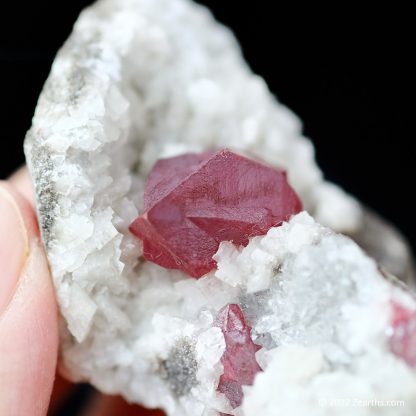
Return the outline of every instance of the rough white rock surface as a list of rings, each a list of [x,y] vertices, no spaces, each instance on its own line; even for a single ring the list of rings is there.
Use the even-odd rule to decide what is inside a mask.
[[[224,396],[216,392],[225,342],[220,331],[211,325],[218,310],[231,301],[241,304],[254,328],[253,337],[272,352],[284,345],[301,345],[329,368],[337,369],[355,362],[354,346],[344,346],[337,338],[337,325],[358,337],[358,352],[368,337],[375,337],[378,351],[393,362],[390,376],[404,365],[384,350],[388,309],[381,310],[386,296],[407,296],[381,280],[375,266],[353,243],[318,226],[304,214],[287,226],[251,243],[242,253],[225,244],[218,254],[220,266],[216,277],[213,273],[198,281],[143,261],[140,242],[128,233],[128,226],[141,209],[144,179],[155,160],[163,156],[224,146],[256,156],[273,165],[288,169],[289,180],[304,201],[306,209],[323,223],[341,232],[353,232],[360,226],[361,212],[357,203],[338,188],[324,181],[315,163],[312,144],[302,136],[300,121],[271,95],[262,79],[252,73],[243,61],[237,43],[229,31],[215,22],[208,10],[185,0],[101,0],[81,14],[73,33],[56,58],[50,76],[41,95],[24,148],[36,191],[39,217],[61,309],[62,369],[73,380],[88,380],[104,392],[119,393],[131,401],[165,409],[169,415],[212,415],[218,410],[233,414]],[[260,381],[275,372],[266,370],[248,393],[246,404],[234,414],[253,414]],[[380,322],[366,335],[363,318],[355,326],[357,312],[373,314],[377,309]],[[270,368],[278,367],[280,351],[272,356]],[[409,375],[408,391],[413,391],[413,375]],[[345,301],[345,320],[338,306]],[[311,391],[299,392],[301,400]],[[313,269],[315,280],[306,272]],[[303,351],[295,348],[294,357]]]
[[[240,302],[253,327],[252,336],[255,342],[265,347],[257,353],[257,358],[265,371],[257,375],[254,386],[245,388],[245,400],[239,415],[255,415],[274,416],[278,414],[310,415],[411,415],[416,409],[416,372],[388,351],[388,338],[391,333],[392,301],[414,310],[416,306],[415,299],[383,278],[375,262],[363,254],[360,248],[348,238],[338,235],[319,225],[305,213],[300,213],[281,227],[271,229],[265,237],[254,237],[245,249],[237,249],[230,243],[222,243],[217,254],[218,270],[215,274],[219,279],[241,289],[242,295]]]

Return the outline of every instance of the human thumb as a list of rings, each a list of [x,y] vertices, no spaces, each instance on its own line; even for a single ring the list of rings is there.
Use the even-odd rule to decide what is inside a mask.
[[[0,182],[0,415],[9,416],[30,415],[37,416],[46,414],[55,375],[58,343],[57,310],[52,284],[44,251],[40,242],[39,233],[33,209],[25,199],[6,182]]]

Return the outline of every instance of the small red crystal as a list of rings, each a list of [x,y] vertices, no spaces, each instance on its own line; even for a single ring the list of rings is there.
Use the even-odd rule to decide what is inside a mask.
[[[269,229],[280,224],[302,209],[301,202],[287,181],[285,172],[275,169],[226,150],[214,152],[206,152],[199,154],[188,154],[158,161],[154,166],[146,183],[144,199],[144,213],[131,224],[130,231],[143,241],[144,255],[146,259],[166,268],[179,269],[194,277],[200,277],[216,267],[216,263],[212,258],[218,249],[220,241],[231,241],[237,245],[247,245],[249,237],[266,234]]]
[[[411,311],[397,303],[393,302],[392,305],[393,316],[392,323],[393,332],[389,341],[390,350],[397,356],[401,358],[412,368],[416,368],[416,310]]]
[[[252,385],[255,376],[261,369],[256,360],[255,354],[261,347],[255,344],[251,338],[251,327],[247,325],[243,314],[239,306],[235,304],[229,304],[220,311],[217,317],[214,325],[218,327],[222,330],[224,336],[226,347],[225,351],[221,359],[224,369],[224,371],[220,378],[218,390],[226,396],[230,402],[232,409],[242,405],[243,395],[242,385]]]

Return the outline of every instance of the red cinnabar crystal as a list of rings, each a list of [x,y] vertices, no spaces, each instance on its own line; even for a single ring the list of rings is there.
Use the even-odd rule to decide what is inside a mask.
[[[158,161],[154,166],[146,183],[144,199],[144,213],[131,224],[130,231],[143,241],[144,255],[146,259],[166,268],[179,269],[194,277],[200,277],[215,268],[216,264],[212,258],[218,249],[220,241],[231,241],[237,245],[247,245],[249,237],[266,234],[269,229],[280,224],[302,209],[301,202],[287,181],[285,172],[275,169],[226,150],[197,154],[188,154]]]
[[[393,331],[389,341],[391,351],[397,356],[401,358],[412,368],[416,368],[416,310],[411,311],[396,303],[392,303],[393,313],[392,325]]]
[[[256,360],[255,354],[261,347],[253,343],[251,336],[251,328],[246,324],[244,316],[239,306],[235,304],[229,304],[218,313],[215,325],[221,329],[223,333],[226,345],[225,351],[221,359],[224,369],[219,382],[218,391],[223,392],[229,400],[232,407],[235,408],[242,404],[243,394],[242,385],[252,385],[255,376],[261,369]]]

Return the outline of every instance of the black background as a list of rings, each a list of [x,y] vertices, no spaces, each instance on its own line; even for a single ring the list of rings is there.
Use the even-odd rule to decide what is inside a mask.
[[[337,183],[395,223],[416,247],[416,225],[413,202],[416,147],[414,139],[414,81],[415,67],[411,63],[414,57],[414,34],[410,19],[412,14],[397,4],[383,8],[379,5],[368,11],[351,3],[345,6],[308,8],[297,2],[286,3],[267,0],[251,2],[224,0],[200,1],[209,6],[219,20],[231,27],[242,45],[244,53],[253,70],[263,76],[275,94],[302,118],[306,135],[311,137],[316,147],[318,162],[329,179]],[[23,163],[22,142],[34,110],[37,98],[57,50],[67,37],[80,10],[91,1],[54,1],[38,0],[17,2],[15,6],[1,4],[0,47],[0,177],[5,177]]]

